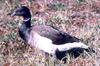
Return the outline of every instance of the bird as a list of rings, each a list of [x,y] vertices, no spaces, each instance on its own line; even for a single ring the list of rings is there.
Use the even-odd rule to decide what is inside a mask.
[[[31,25],[31,14],[30,9],[26,6],[22,6],[18,7],[14,9],[12,9],[14,10],[7,15],[9,15],[13,17],[14,16],[22,16],[23,18],[23,22],[21,26],[19,28],[19,36],[27,43],[33,47],[35,47],[42,51],[44,51],[46,53],[53,55],[55,55],[57,59],[61,60],[65,55],[66,57],[66,53],[71,53],[71,56],[72,54],[75,58],[81,55],[81,52],[82,54],[85,50],[89,49],[89,46],[88,46],[82,42],[76,37],[70,35],[63,31],[59,30],[59,29],[49,25]]]

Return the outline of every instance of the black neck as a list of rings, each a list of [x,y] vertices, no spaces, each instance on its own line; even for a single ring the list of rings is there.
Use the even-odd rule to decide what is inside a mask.
[[[21,27],[23,27],[30,28],[31,26],[31,18],[24,18],[23,23]]]
[[[20,37],[26,41],[27,41],[28,33],[29,35],[29,30],[31,26],[31,18],[24,18],[23,22],[20,28],[19,29],[19,33]]]

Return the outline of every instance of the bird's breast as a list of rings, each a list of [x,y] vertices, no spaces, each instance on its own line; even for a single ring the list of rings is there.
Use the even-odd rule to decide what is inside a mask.
[[[51,40],[47,38],[42,36],[35,32],[33,32],[32,35],[30,35],[28,43],[29,44],[36,48],[44,51],[50,54],[54,54],[56,49],[53,45]]]

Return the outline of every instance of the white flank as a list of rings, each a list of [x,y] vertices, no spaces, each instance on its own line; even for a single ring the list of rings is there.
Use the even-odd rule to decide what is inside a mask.
[[[68,43],[61,45],[55,45],[55,48],[56,46],[59,50],[60,51],[71,50],[69,49],[76,48],[80,48],[78,47],[83,48],[88,48],[88,46],[81,42],[74,42],[72,43]]]
[[[28,43],[37,48],[41,50],[50,54],[55,54],[55,52],[58,48],[59,51],[66,51],[73,48],[80,48],[78,47],[83,48],[88,48],[88,46],[83,43],[79,42],[68,43],[61,45],[56,45],[51,43],[53,42],[49,39],[45,37],[40,36],[40,35],[35,32],[34,31],[34,36],[30,36],[30,39]],[[33,41],[35,42],[32,42]]]

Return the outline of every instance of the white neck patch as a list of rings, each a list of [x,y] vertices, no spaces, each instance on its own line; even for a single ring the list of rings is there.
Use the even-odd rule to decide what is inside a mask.
[[[32,18],[28,18],[24,20],[22,20],[26,22],[30,20]]]

